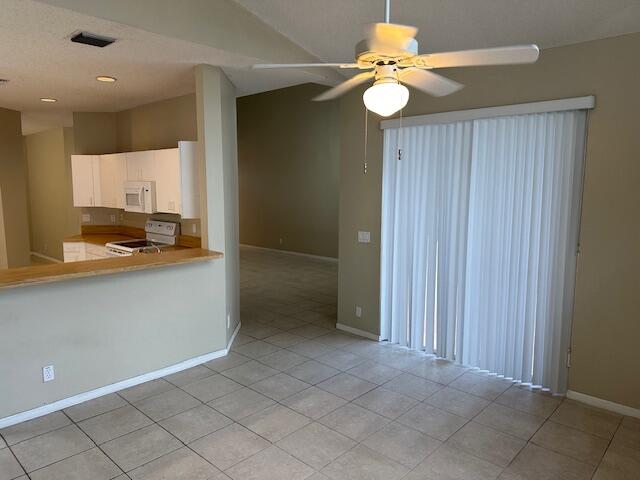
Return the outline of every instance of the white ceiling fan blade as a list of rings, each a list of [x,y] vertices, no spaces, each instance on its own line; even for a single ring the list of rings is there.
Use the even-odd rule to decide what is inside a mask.
[[[414,67],[409,67],[399,71],[398,75],[401,83],[409,85],[415,88],[437,97],[448,95],[453,93],[463,88],[463,85],[447,78],[430,71],[421,69]]]
[[[358,63],[301,63],[297,64],[256,64],[251,67],[254,69],[272,69],[295,68],[322,67],[334,67],[346,69],[352,69],[359,68]]]
[[[372,71],[368,72],[365,72],[358,74],[342,83],[330,89],[318,96],[313,99],[315,101],[321,101],[333,99],[345,93],[349,90],[361,84],[374,77],[375,73]]]
[[[388,23],[375,23],[367,26],[367,34],[369,50],[385,55],[393,56],[405,52],[419,30],[415,27]]]
[[[482,49],[428,54],[421,55],[415,58],[422,60],[427,66],[435,68],[462,67],[469,66],[498,65],[532,63],[536,62],[539,56],[539,48],[535,45],[523,45],[521,46],[514,46]]]

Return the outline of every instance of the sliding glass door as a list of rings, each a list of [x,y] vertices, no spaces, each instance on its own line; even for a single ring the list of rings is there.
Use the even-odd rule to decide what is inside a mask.
[[[566,358],[570,334],[582,176],[586,111],[579,110],[498,117],[385,130],[382,220],[381,287],[382,337],[401,344],[520,381],[562,392],[566,386]]]

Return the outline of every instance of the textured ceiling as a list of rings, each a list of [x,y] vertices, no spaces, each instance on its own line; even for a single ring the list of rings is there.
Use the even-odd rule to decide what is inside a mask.
[[[417,39],[422,53],[526,43],[535,43],[544,48],[576,43],[640,31],[640,0],[392,0],[391,22],[416,26],[420,29]],[[354,46],[363,36],[363,26],[368,23],[384,21],[384,0],[235,0],[240,4],[311,53],[328,62],[352,61]]]
[[[272,71],[252,71],[247,66],[264,60],[152,33],[121,24],[28,0],[0,0],[0,78],[9,79],[9,83],[0,86],[0,107],[23,111],[23,132],[27,134],[55,126],[71,125],[71,111],[118,111],[151,102],[194,92],[193,66],[202,62],[222,66],[236,87],[239,95],[244,95],[306,82],[327,83],[321,73]],[[68,37],[79,29],[119,39],[116,43],[103,49],[70,42]],[[95,77],[102,74],[118,77],[118,82],[111,84],[96,82]],[[55,97],[59,102],[46,104],[39,101],[40,97]]]
[[[181,0],[181,15],[165,17],[163,25],[159,18],[176,5],[169,0],[74,0],[0,0],[0,77],[11,81],[0,87],[0,107],[23,111],[25,133],[59,125],[70,125],[72,111],[117,111],[194,91],[193,66],[199,63],[221,65],[236,87],[239,96],[306,82],[335,84],[339,74],[325,69],[254,71],[248,68],[252,63],[326,60],[331,61],[351,61],[355,43],[361,39],[364,24],[382,20],[384,0]],[[535,42],[544,48],[640,31],[640,0],[393,0],[392,21],[418,26],[421,51],[426,52]],[[117,38],[117,43],[102,49],[71,43],[68,37],[79,29]],[[120,80],[114,84],[101,84],[94,77],[101,74],[114,75]],[[42,104],[39,97],[57,97],[58,103]],[[158,7],[155,15],[149,5]]]

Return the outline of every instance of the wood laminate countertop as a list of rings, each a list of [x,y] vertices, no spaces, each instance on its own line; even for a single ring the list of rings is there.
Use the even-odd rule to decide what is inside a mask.
[[[84,233],[64,238],[63,242],[67,243],[80,242],[89,243],[95,245],[103,245],[110,242],[131,240],[142,237],[133,237],[128,235],[117,233]]]
[[[82,227],[82,233],[64,238],[62,242],[82,242],[97,245],[104,245],[109,242],[122,241],[145,238],[146,234],[144,230],[135,227],[115,226],[86,225]],[[171,249],[190,248],[201,248],[201,238],[196,236],[180,235],[178,238],[178,245],[169,248]]]
[[[222,258],[222,253],[199,248],[186,248],[178,250],[164,251],[160,253],[149,253],[123,257],[117,257],[86,261],[15,268],[0,270],[0,289],[15,288],[62,281],[79,278],[164,267],[183,264],[209,261]]]

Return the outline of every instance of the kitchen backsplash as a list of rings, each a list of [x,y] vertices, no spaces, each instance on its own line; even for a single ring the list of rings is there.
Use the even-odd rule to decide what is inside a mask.
[[[82,225],[123,225],[133,227],[144,228],[147,218],[181,223],[181,232],[183,235],[200,236],[200,219],[181,219],[180,215],[160,213],[151,215],[139,213],[125,212],[119,209],[99,208],[84,207],[82,211],[81,219]]]

